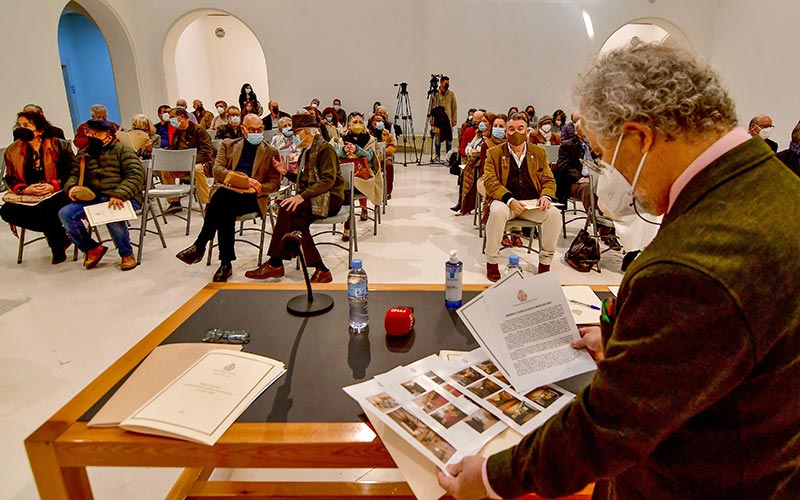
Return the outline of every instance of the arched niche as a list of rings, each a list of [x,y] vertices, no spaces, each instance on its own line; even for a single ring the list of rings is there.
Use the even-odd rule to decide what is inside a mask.
[[[77,12],[86,16],[95,24],[102,34],[107,45],[113,71],[121,122],[124,126],[134,114],[141,113],[143,108],[143,101],[141,95],[138,67],[132,42],[127,29],[118,14],[104,0],[74,0],[66,4],[63,13]],[[75,123],[73,129],[79,124]]]
[[[269,99],[269,91],[266,58],[261,44],[249,26],[238,17],[220,10],[203,9],[188,13],[176,21],[167,32],[163,50],[163,59],[168,101],[164,104],[174,105],[178,98],[185,99],[191,105],[193,99],[201,99],[206,109],[214,112],[214,101],[220,99],[231,105],[238,105],[238,96],[243,83],[250,82],[265,110]]]
[[[686,49],[691,52],[695,52],[693,45],[682,29],[669,21],[659,18],[640,18],[631,21],[621,26],[610,35],[600,50],[601,54],[628,44],[635,36],[644,42],[669,43]]]

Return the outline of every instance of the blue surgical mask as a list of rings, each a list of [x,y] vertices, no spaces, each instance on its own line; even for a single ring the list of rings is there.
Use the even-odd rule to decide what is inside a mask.
[[[325,117],[325,118],[328,123],[332,123],[333,122],[333,118],[332,116],[329,116]]]
[[[480,122],[478,126],[478,130],[482,132],[486,131],[487,130],[487,126],[484,122]]]
[[[293,138],[293,143],[295,147],[300,147],[302,140],[299,136],[300,135],[294,135]]]
[[[180,124],[180,121],[175,117],[171,117],[170,119],[170,123],[173,127],[178,128]]]
[[[249,143],[253,145],[258,145],[263,141],[264,137],[264,133],[262,132],[260,133],[248,133],[246,138]]]
[[[503,139],[505,136],[505,129],[497,127],[493,127],[492,132],[493,137],[497,139]]]
[[[384,130],[385,128],[385,124],[381,121],[375,123],[375,128],[380,131]]]
[[[291,137],[295,134],[294,133],[290,127],[286,127],[282,129],[281,132],[286,138]]]

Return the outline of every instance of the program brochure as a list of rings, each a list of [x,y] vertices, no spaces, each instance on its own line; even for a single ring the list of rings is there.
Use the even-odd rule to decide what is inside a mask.
[[[283,363],[263,356],[228,350],[209,351],[121,423],[119,427],[132,431],[186,440],[212,446],[257,397],[286,371]]]

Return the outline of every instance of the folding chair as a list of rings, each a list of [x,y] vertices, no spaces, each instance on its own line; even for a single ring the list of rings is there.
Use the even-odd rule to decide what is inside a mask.
[[[6,168],[5,159],[4,155],[7,148],[0,148],[0,194],[2,194],[9,189],[5,182],[5,172]],[[2,202],[0,199],[0,205]]]
[[[354,167],[353,163],[346,163],[339,166],[342,175],[348,183],[349,187],[349,204],[343,205],[338,213],[330,217],[316,220],[311,225],[332,225],[332,229],[318,232],[312,234],[312,239],[324,234],[343,235],[343,231],[338,231],[335,226],[349,221],[350,231],[351,236],[347,248],[339,243],[333,241],[325,242],[315,242],[316,246],[325,245],[331,245],[348,251],[348,263],[352,263],[353,253],[358,251],[358,247],[357,240],[358,236],[356,224],[357,217],[354,216],[355,212],[355,192],[353,180],[354,176]]]
[[[527,253],[534,252],[538,254],[540,249],[532,249],[532,243],[534,239],[534,232],[539,240],[541,246],[541,223],[530,221],[526,219],[516,218],[512,218],[506,222],[503,235],[504,234],[508,233],[510,228],[513,227],[531,228],[532,233],[528,240],[528,245],[522,248],[527,248]],[[484,228],[482,236],[482,253],[485,253],[486,239],[486,232]],[[516,244],[509,247],[503,247],[501,244],[500,251],[501,251],[505,248],[520,248]]]
[[[216,129],[208,129],[206,131],[212,141],[215,140],[216,134],[217,133]]]
[[[238,235],[243,238],[235,238],[234,242],[241,242],[259,249],[258,262],[258,266],[262,266],[265,240],[267,234],[272,235],[272,228],[274,230],[273,201],[283,198],[288,191],[289,185],[283,185],[274,193],[270,193],[265,215],[262,217],[260,212],[253,212],[241,215],[236,218],[236,222],[239,222],[239,226]],[[259,243],[257,244],[242,237],[246,231],[257,231],[260,235]],[[207,266],[211,265],[213,249],[219,245],[215,243],[216,235],[209,243],[209,248],[207,260]],[[254,222],[261,217],[261,222],[260,227],[244,227],[244,222],[252,220]],[[270,229],[267,230],[266,225],[268,219],[270,222]]]
[[[195,167],[197,150],[193,148],[181,150],[153,149],[152,171],[145,181],[150,187],[147,191],[145,201],[149,203],[149,199],[154,199],[160,202],[161,199],[188,197],[188,217],[176,216],[187,221],[185,235],[189,236],[193,201],[196,194],[195,177]],[[162,171],[185,172],[189,174],[190,182],[188,186],[180,184],[174,185],[162,184],[152,186],[152,176]],[[150,210],[149,204],[146,208]]]
[[[153,176],[153,164],[154,160],[143,160],[142,163],[145,170],[145,180],[144,199],[140,209],[136,211],[140,221],[139,227],[129,227],[129,231],[139,231],[139,236],[138,243],[132,244],[137,247],[137,263],[141,265],[145,233],[156,234],[159,236],[163,248],[167,248],[166,242],[159,222],[158,217],[152,209]],[[147,222],[152,219],[156,227],[155,231],[147,229]]]
[[[369,199],[364,195],[354,191],[356,200],[364,199],[366,201],[364,206],[354,204],[355,208],[360,208],[367,211],[367,220],[371,220],[373,223],[373,235],[377,235],[378,225],[380,223],[381,205],[377,205],[369,206]],[[340,161],[340,167],[346,165],[350,165],[350,168],[354,168],[355,162],[362,161],[367,162],[366,158],[342,158]],[[374,173],[376,177],[380,177],[383,184],[383,188],[385,191],[385,179],[383,176],[382,169],[379,162],[378,172]]]
[[[381,215],[385,213],[388,202],[388,184],[386,174],[386,167],[388,159],[386,153],[386,142],[379,142],[377,145],[376,154],[378,154],[380,169],[383,180]],[[383,222],[380,217],[378,223]]]

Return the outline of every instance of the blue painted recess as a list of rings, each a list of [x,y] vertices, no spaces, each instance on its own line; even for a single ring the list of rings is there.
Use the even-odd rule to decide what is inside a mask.
[[[58,29],[58,40],[61,64],[65,77],[68,81],[66,91],[74,128],[90,118],[90,105],[101,104],[107,107],[109,119],[117,123],[121,123],[116,88],[110,55],[104,36],[92,20],[79,13],[66,13],[61,16]]]

